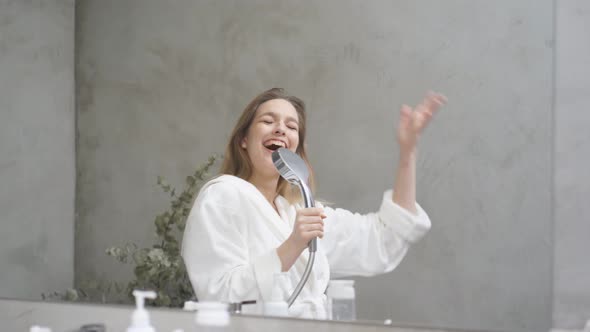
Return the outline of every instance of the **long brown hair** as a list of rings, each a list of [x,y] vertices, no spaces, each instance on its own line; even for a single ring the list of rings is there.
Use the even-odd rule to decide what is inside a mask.
[[[247,151],[241,148],[241,143],[246,136],[258,109],[265,102],[276,99],[282,99],[291,103],[298,113],[299,143],[296,152],[306,163],[310,172],[309,184],[312,190],[315,186],[315,182],[312,169],[307,156],[305,146],[306,122],[306,116],[305,103],[300,98],[287,94],[283,88],[273,88],[263,92],[257,96],[246,106],[233,130],[225,151],[224,160],[221,167],[220,173],[233,175],[243,179],[248,180],[252,174],[253,167]],[[300,199],[299,191],[291,186],[280,176],[276,192],[283,196],[293,203]]]

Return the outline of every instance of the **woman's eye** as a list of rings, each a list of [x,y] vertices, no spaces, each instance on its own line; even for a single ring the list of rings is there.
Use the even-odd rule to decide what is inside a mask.
[[[268,124],[272,124],[272,121],[267,119],[265,120],[261,120],[264,122],[262,123]]]
[[[288,128],[292,130],[298,131],[297,130],[299,129],[297,127],[293,126],[289,126]]]

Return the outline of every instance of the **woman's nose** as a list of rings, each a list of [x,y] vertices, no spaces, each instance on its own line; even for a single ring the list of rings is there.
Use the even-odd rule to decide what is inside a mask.
[[[279,134],[281,135],[285,134],[286,130],[285,125],[279,122],[278,122],[274,131],[275,134]]]

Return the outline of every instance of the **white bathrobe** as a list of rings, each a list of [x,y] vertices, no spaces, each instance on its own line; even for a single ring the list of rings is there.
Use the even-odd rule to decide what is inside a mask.
[[[201,190],[188,217],[182,245],[182,253],[192,285],[199,301],[237,302],[255,300],[259,303],[270,300],[274,274],[281,271],[281,263],[276,250],[291,234],[299,205],[292,205],[281,195],[275,201],[279,215],[253,184],[234,176],[223,175],[208,182]],[[410,244],[423,236],[430,228],[430,221],[426,213],[417,205],[418,215],[414,215],[392,202],[392,190],[385,192],[379,212],[364,215],[352,213],[346,210],[324,207],[325,214],[323,239],[319,239],[315,262],[308,281],[290,310],[291,316],[322,319],[326,317],[326,301],[325,292],[330,278],[355,275],[368,276],[391,271],[398,265],[406,253]],[[284,285],[284,294],[290,294],[290,288],[298,284],[308,260],[307,248],[289,271],[291,285]]]

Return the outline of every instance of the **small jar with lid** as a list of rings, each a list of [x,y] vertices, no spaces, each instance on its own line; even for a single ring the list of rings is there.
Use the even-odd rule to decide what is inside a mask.
[[[356,304],[354,284],[354,280],[331,280],[327,289],[328,305],[328,317],[332,320],[339,320],[350,321],[356,319]]]
[[[230,316],[227,304],[218,302],[197,302],[194,306],[197,312],[196,314],[195,321],[200,331],[206,331],[210,332],[217,331],[224,331],[230,323]]]

